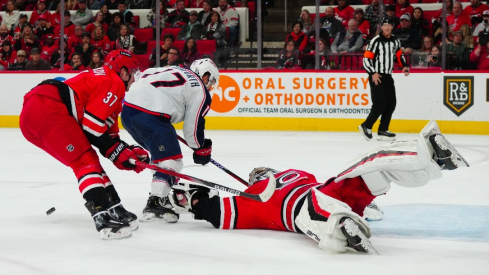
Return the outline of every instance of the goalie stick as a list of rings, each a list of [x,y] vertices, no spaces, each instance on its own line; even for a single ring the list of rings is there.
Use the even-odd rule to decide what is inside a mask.
[[[231,193],[232,194],[261,202],[266,202],[271,198],[274,193],[276,185],[275,177],[269,172],[269,180],[267,185],[264,191],[258,194],[252,194],[241,191],[231,188],[215,183],[204,180],[184,174],[161,168],[155,165],[149,164],[141,161],[137,161],[133,159],[129,159],[130,163],[134,164],[141,167],[146,168],[170,175],[176,177],[183,179],[188,180],[195,183],[218,190]]]
[[[235,174],[229,170],[213,159],[211,157],[210,162],[213,164],[217,167],[225,172],[243,184],[248,187],[249,186],[249,182],[246,181]],[[178,135],[177,136],[178,140],[190,148],[188,144],[183,138]]]

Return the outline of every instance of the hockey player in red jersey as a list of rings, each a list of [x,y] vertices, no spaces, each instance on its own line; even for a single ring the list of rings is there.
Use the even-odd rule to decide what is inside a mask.
[[[124,170],[132,170],[139,173],[141,169],[129,163],[130,158],[143,160],[148,158],[147,152],[140,147],[128,145],[119,138],[117,119],[122,107],[122,103],[126,90],[132,83],[139,73],[139,64],[137,58],[127,51],[123,50],[116,50],[107,56],[105,66],[92,70],[88,70],[62,82],[52,79],[43,81],[24,96],[24,103],[20,118],[20,127],[25,138],[32,143],[45,151],[62,163],[72,168],[78,180],[78,187],[83,197],[87,201],[85,205],[93,217],[96,228],[100,233],[103,239],[118,239],[130,236],[132,231],[138,228],[137,216],[123,208],[120,199],[113,185],[101,166],[97,154],[92,145],[98,148],[101,154],[111,160],[117,168]]]
[[[368,239],[371,235],[370,227],[362,216],[365,208],[377,196],[385,194],[390,188],[391,182],[407,187],[416,187],[424,185],[429,181],[441,177],[441,169],[453,169],[469,165],[463,158],[440,133],[438,126],[433,120],[422,131],[417,141],[393,142],[362,155],[347,166],[345,171],[323,183],[318,183],[313,175],[303,171],[292,169],[280,172],[265,167],[255,168],[250,174],[249,187],[245,192],[255,194],[262,192],[268,183],[268,178],[274,173],[276,184],[275,194],[265,203],[238,196],[228,197],[215,196],[216,192],[194,185],[182,184],[174,186],[170,201],[177,211],[183,213],[187,211],[194,213],[196,219],[202,219],[211,223],[214,227],[222,229],[266,229],[297,232],[305,234],[318,242],[321,249],[337,252],[352,250],[363,252],[371,252],[375,250]]]

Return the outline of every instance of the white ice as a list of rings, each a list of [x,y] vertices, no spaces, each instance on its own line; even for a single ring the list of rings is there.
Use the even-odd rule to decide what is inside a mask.
[[[489,274],[489,136],[445,135],[472,166],[444,172],[444,177],[419,188],[405,188],[393,185],[388,194],[375,200],[387,212],[383,221],[371,222],[373,231],[372,242],[379,252],[379,256],[353,253],[333,254],[319,249],[314,241],[301,234],[263,230],[216,230],[207,222],[194,220],[189,216],[182,216],[177,224],[161,222],[141,223],[131,238],[118,241],[102,241],[85,207],[72,171],[24,139],[19,129],[0,129],[0,207],[2,224],[0,228],[0,274],[273,274]],[[367,142],[358,133],[312,132],[219,131],[207,131],[207,136],[213,139],[213,159],[245,179],[253,167],[268,166],[278,169],[296,168],[311,172],[322,182],[340,172],[345,164],[361,152],[379,145],[378,141]],[[140,174],[118,170],[104,158],[102,163],[117,189],[127,209],[139,214],[145,205],[150,186],[151,174],[146,171]],[[212,165],[198,166],[193,164],[190,149],[183,148],[185,164],[184,173],[239,189],[244,189],[243,185]],[[398,139],[415,139],[417,135],[400,133]],[[46,211],[54,206],[57,210],[48,217]],[[132,142],[127,132],[122,131],[123,139]]]

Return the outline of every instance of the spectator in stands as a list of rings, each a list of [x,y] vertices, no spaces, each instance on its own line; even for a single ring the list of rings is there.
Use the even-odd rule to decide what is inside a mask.
[[[51,20],[50,18],[51,26],[53,26],[56,30],[56,27],[60,25],[61,23],[61,6],[62,5],[58,4],[54,13],[51,14]],[[67,10],[66,8],[65,6],[65,10]],[[54,3],[54,2],[55,1],[51,2]]]
[[[74,49],[78,46],[82,44],[82,40],[83,30],[82,26],[75,26],[75,33],[74,35],[69,37],[67,43],[67,50],[69,53],[73,53]]]
[[[32,12],[31,15],[29,22],[35,28],[37,28],[38,20],[39,16],[41,15],[45,15],[45,19],[49,21],[51,20],[51,14],[46,8],[46,0],[39,0],[37,6],[37,10]]]
[[[489,32],[489,10],[487,10],[483,12],[482,17],[482,22],[476,26],[473,32],[473,36],[477,37],[481,32]]]
[[[49,62],[45,60],[40,58],[40,52],[38,48],[32,48],[30,52],[30,59],[25,66],[25,70],[51,70],[51,66]]]
[[[471,52],[470,57],[470,61],[476,63],[477,63],[477,68],[480,70],[489,70],[489,42],[488,44],[489,33],[480,33],[479,36],[479,42],[475,49]]]
[[[178,0],[176,9],[169,13],[168,17],[165,23],[166,23],[166,27],[173,28],[180,28],[182,27],[189,22],[189,13],[185,8],[185,1],[183,0]]]
[[[278,69],[301,69],[301,57],[299,52],[295,47],[294,41],[290,40],[285,42],[285,44],[284,48],[279,54],[278,59],[275,66]]]
[[[163,43],[160,47],[160,66],[167,63],[169,49],[171,48],[175,40],[175,36],[172,34],[168,33],[164,35],[163,39]],[[153,48],[152,52],[149,57],[150,63],[150,67],[154,67],[156,63],[156,48],[157,47]]]
[[[103,15],[103,22],[109,26],[112,22],[112,15],[109,10],[107,4],[103,4],[100,9]]]
[[[119,30],[121,25],[122,25],[122,15],[118,12],[117,12],[112,15],[112,16],[113,21],[109,28],[107,32],[107,36],[108,36],[110,41],[116,41],[119,34]]]
[[[188,23],[182,27],[177,37],[177,40],[185,40],[190,37],[196,40],[200,39],[204,29],[204,27],[197,19],[197,11],[193,10],[192,12],[191,10],[189,17],[190,19]]]
[[[186,41],[184,45],[183,50],[181,51],[179,59],[183,61],[183,63],[186,68],[190,68],[190,66],[195,60],[200,59],[202,58],[202,54],[199,53],[197,49],[196,43],[194,38],[190,37]]]
[[[14,32],[14,37],[15,39],[19,39],[21,34],[21,29],[27,24],[29,24],[27,19],[27,15],[25,14],[20,14],[19,19],[19,21],[15,23]]]
[[[471,32],[470,26],[468,25],[462,25],[460,28],[460,32],[462,33],[463,41],[466,47],[470,48],[474,48],[474,38]]]
[[[436,45],[434,45],[429,56],[428,57],[428,67],[441,67],[441,50],[440,46]]]
[[[423,52],[430,53],[431,51],[431,50],[435,44],[433,38],[430,36],[425,36],[423,39],[419,52]]]
[[[93,30],[92,35],[91,44],[98,50],[96,51],[100,51],[102,54],[107,55],[111,49],[111,44],[109,39],[107,35],[106,36],[102,26],[98,26]]]
[[[396,10],[395,15],[400,18],[403,15],[407,13],[408,14],[412,17],[413,17],[413,15],[414,7],[410,4],[409,0],[397,0]]]
[[[25,66],[27,63],[26,53],[24,50],[21,50],[17,51],[16,59],[13,64],[10,64],[8,68],[10,70],[25,70]]]
[[[116,41],[116,49],[124,49],[133,52],[135,47],[139,44],[138,40],[136,38],[132,33],[132,31],[128,24],[122,24],[120,28],[119,35]]]
[[[235,57],[235,47],[239,44],[238,37],[238,33],[239,15],[235,8],[228,4],[228,0],[219,0],[219,7],[215,10],[220,13],[222,21],[224,25],[229,31],[229,39],[227,40],[228,44],[231,48],[231,55]]]
[[[385,8],[385,10],[386,16],[391,17],[394,23],[394,30],[398,28],[400,24],[400,18],[395,15],[396,8],[395,5],[387,5]]]
[[[413,12],[413,16],[411,19],[411,27],[418,30],[421,36],[425,36],[429,35],[429,22],[423,16],[423,11],[420,7],[416,7]]]
[[[366,6],[365,11],[364,17],[369,23],[371,27],[370,32],[372,35],[376,32],[379,20],[380,6],[380,0],[372,0],[372,3]]]
[[[82,44],[74,48],[74,53],[77,53],[81,55],[81,60],[84,66],[88,66],[91,60],[91,56],[92,54],[96,49],[91,43],[91,34],[86,32],[82,34]]]
[[[61,39],[58,39],[57,42],[58,46],[58,50],[51,55],[51,57],[50,64],[55,68],[60,68],[61,60],[61,50],[60,50],[63,45],[64,48],[64,63],[68,63],[69,62],[69,58],[71,54],[67,49],[67,42],[65,38],[64,43],[65,44],[61,45]]]
[[[85,67],[82,62],[82,58],[80,54],[75,52],[72,56],[71,62],[68,63],[64,65],[64,69],[65,71],[69,71],[73,70],[78,71],[84,70],[86,69],[86,65]]]
[[[211,4],[210,0],[204,0],[203,5],[203,10],[198,13],[198,17],[197,19],[203,26],[207,26],[210,22],[211,18],[210,19],[210,15],[212,11],[212,2]]]
[[[329,39],[330,37],[334,37],[337,33],[344,30],[345,29],[341,22],[341,21],[335,18],[335,12],[333,8],[331,7],[327,7],[325,11],[325,16],[320,19],[320,27],[321,25],[320,34],[320,38]],[[315,36],[315,27],[313,27],[310,32],[309,31],[308,37]]]
[[[334,66],[334,62],[332,61],[331,54],[332,54],[331,49],[329,44],[329,40],[326,40],[322,38],[320,38],[318,42],[318,48],[317,55],[319,55],[319,69],[324,70],[329,70],[333,68]],[[311,50],[303,59],[304,59],[304,68],[307,69],[314,69],[315,67],[315,60],[316,52],[315,50]]]
[[[165,23],[168,17],[168,13],[169,14],[165,5],[165,0],[160,0],[159,2],[160,22],[160,28],[162,29],[166,27],[166,23]],[[151,27],[156,28],[156,24],[155,19],[156,21],[156,15],[155,17],[156,10],[154,6],[153,9],[148,13],[147,18],[149,23],[148,27]]]
[[[135,27],[139,27],[140,26],[135,26],[134,16],[132,12],[128,10],[125,2],[124,1],[120,1],[122,2],[119,2],[118,7],[119,12],[122,16],[122,23],[125,24],[130,25]]]
[[[300,53],[304,52],[304,51],[308,44],[308,36],[303,32],[302,31],[303,27],[302,22],[298,21],[296,21],[292,23],[292,32],[286,37],[286,41],[293,40],[296,48]]]
[[[17,51],[21,49],[25,51],[26,51],[26,53],[30,55],[30,53],[31,49],[36,48],[39,52],[40,43],[37,37],[33,34],[32,26],[28,23],[22,28],[22,32],[20,36],[16,41],[14,47]]]
[[[348,25],[349,20],[354,18],[354,10],[349,4],[348,0],[338,0],[338,6],[334,8],[335,16],[343,25],[346,28]]]
[[[15,0],[14,4],[17,10],[22,11],[24,11],[25,10],[26,4],[24,0]]]
[[[106,4],[109,10],[113,10],[118,9],[118,5],[120,1],[118,0],[107,0],[109,1],[105,1],[104,4]]]
[[[180,53],[179,49],[175,47],[171,46],[168,52],[168,55],[167,64],[162,65],[165,66],[175,66],[184,67],[184,65],[183,61],[179,59]]]
[[[43,14],[38,17],[38,26],[36,29],[35,34],[39,39],[42,45],[43,44],[44,44],[48,35],[54,35],[54,27],[52,27],[50,22],[47,19],[45,14]]]
[[[402,49],[405,54],[411,53],[414,50],[418,50],[421,46],[422,38],[417,29],[411,28],[411,19],[408,13],[401,16],[400,28],[393,30],[392,34],[396,36],[400,40]]]
[[[220,15],[217,11],[213,11],[212,13],[211,11],[211,21],[206,27],[202,35],[202,39],[205,40],[216,40],[216,45],[218,49],[220,49],[224,48],[227,44],[226,40],[225,39],[226,33],[226,29],[224,25],[221,20]]]
[[[87,0],[87,8],[91,10],[98,10],[100,9],[102,4],[101,1],[102,0]]]
[[[75,35],[75,27],[76,27],[70,19],[71,17],[70,11],[66,10],[64,12],[64,38],[67,39],[67,38]],[[55,37],[60,37],[61,27],[61,25],[59,25],[55,27],[54,32]]]
[[[98,51],[94,51],[96,52],[93,52],[91,61],[89,65],[89,68],[93,69],[101,67],[104,65],[104,56]]]
[[[432,24],[433,24],[432,29],[434,34],[437,30],[438,30],[441,25],[442,13],[442,9],[439,9],[434,15],[431,20]],[[453,9],[453,0],[446,0],[446,17],[452,15]]]
[[[94,21],[88,24],[85,30],[87,32],[92,33],[94,30],[96,26],[100,26],[103,28],[104,32],[104,33],[108,31],[108,27],[109,27],[103,20],[103,13],[100,11],[96,13],[96,15]]]
[[[3,43],[7,41],[11,43],[11,44],[15,43],[15,39],[10,35],[9,36],[9,31],[7,26],[5,25],[0,25],[0,47],[1,47]]]
[[[72,20],[74,24],[78,26],[78,25],[82,26],[84,30],[89,23],[93,21],[93,12],[89,9],[87,7],[87,0],[78,0],[78,9],[74,15],[72,16]]]
[[[347,30],[339,32],[335,37],[334,41],[331,46],[332,53],[344,54],[361,52],[363,47],[363,38],[362,34],[358,29],[358,22],[354,19],[350,19]]]
[[[303,26],[302,31],[303,32],[307,35],[313,27],[314,23],[312,20],[312,19],[308,10],[302,10],[300,17],[298,21],[302,23]]]
[[[10,1],[7,1],[5,14],[3,14],[2,18],[1,25],[7,27],[9,31],[13,31],[14,29],[15,23],[19,20],[20,14],[20,13],[16,8],[14,4],[13,0],[8,0]]]
[[[47,35],[46,40],[46,42],[42,48],[41,51],[40,57],[45,60],[49,62],[50,61],[53,54],[58,51],[59,47],[54,42],[54,36],[50,34],[51,35]]]
[[[469,16],[471,20],[472,25],[475,26],[480,23],[482,22],[482,16],[484,11],[489,10],[489,8],[487,5],[483,4],[478,0],[470,0],[471,5],[467,6],[463,11],[463,13]]]
[[[359,8],[355,10],[355,18],[354,18],[358,23],[358,28],[361,33],[362,33],[363,40],[365,43],[370,36],[370,26],[369,21],[364,19],[364,11],[360,8]]]
[[[191,8],[203,8],[203,3],[204,5],[205,0],[193,0],[188,7]]]
[[[178,0],[167,0],[167,7],[170,8],[177,8],[178,4]],[[190,7],[190,0],[184,0],[185,7]]]
[[[460,30],[460,27],[465,24],[470,25],[468,26],[472,27],[471,20],[468,15],[464,14],[462,11],[462,5],[459,1],[455,1],[453,5],[453,14],[447,17],[448,26],[452,33]]]
[[[0,52],[0,65],[1,65],[6,69],[12,64],[14,63],[17,58],[17,52],[14,50],[10,41],[6,41],[2,44]]]
[[[466,48],[466,46],[462,43],[463,39],[463,34],[459,31],[454,33],[453,34],[453,42],[448,44],[446,50],[448,54],[448,69],[461,69],[465,60],[464,52]]]

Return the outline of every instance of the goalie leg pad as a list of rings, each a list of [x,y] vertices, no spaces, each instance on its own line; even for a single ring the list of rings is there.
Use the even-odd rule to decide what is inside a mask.
[[[351,208],[346,204],[340,201],[330,197],[313,188],[312,188],[305,201],[295,221],[298,228],[308,236],[319,243],[319,248],[335,252],[346,252],[349,248],[349,244],[346,237],[341,228],[341,222],[344,217],[350,218],[353,221],[361,228],[364,235],[367,239],[372,235],[368,223],[357,214],[351,211]]]

